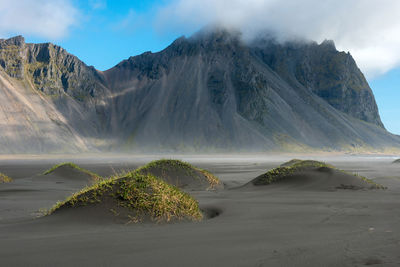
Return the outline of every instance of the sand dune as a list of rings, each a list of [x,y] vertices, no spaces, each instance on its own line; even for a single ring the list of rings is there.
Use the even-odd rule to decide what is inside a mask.
[[[244,186],[246,187],[253,186],[258,187],[272,185],[288,188],[297,189],[323,191],[332,191],[340,189],[349,189],[353,190],[368,189],[385,189],[382,185],[377,184],[371,180],[361,176],[340,170],[331,165],[322,162],[306,160],[292,160],[283,164],[279,167],[271,170],[257,177]]]
[[[167,222],[181,220],[201,220],[203,216],[196,201],[189,195],[182,192],[179,188],[183,188],[187,190],[212,190],[223,187],[222,183],[211,173],[193,166],[188,163],[177,160],[157,160],[149,163],[133,171],[112,176],[104,179],[100,176],[71,163],[65,163],[54,166],[43,174],[66,179],[97,181],[91,186],[84,188],[68,197],[65,201],[59,202],[48,211],[47,215],[59,214],[61,212],[68,213],[81,219],[101,221],[111,221],[120,223]],[[205,209],[205,217],[215,217],[219,212],[214,209]]]
[[[141,173],[146,174],[150,174],[160,178],[168,183],[180,188],[191,191],[192,190],[206,190],[221,189],[224,187],[217,177],[205,170],[197,168],[185,162],[180,161],[176,160],[157,160],[150,163],[142,167],[137,170]]]
[[[98,181],[101,177],[98,175],[94,173],[84,169],[72,163],[63,163],[54,166],[50,169],[43,173],[43,175],[45,175],[49,177],[54,176],[65,179],[73,179],[81,181],[85,181],[86,180],[90,182]]]
[[[65,211],[74,213],[78,210],[79,217],[88,217],[97,220],[105,216],[110,217],[119,221],[124,220],[125,223],[160,222],[167,222],[179,220],[202,220],[202,215],[197,202],[192,197],[158,178],[150,175],[144,175],[134,171],[122,176],[103,180],[72,195],[62,202],[58,203],[47,212],[47,216]]]

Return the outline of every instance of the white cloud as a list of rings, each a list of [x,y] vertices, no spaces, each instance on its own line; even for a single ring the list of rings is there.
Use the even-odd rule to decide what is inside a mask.
[[[172,27],[183,28],[188,31],[196,29],[200,26],[212,23],[218,23],[228,27],[240,28],[246,38],[254,37],[258,32],[267,30],[275,32],[283,39],[295,37],[300,37],[318,41],[329,39],[334,40],[338,49],[351,52],[363,72],[370,78],[380,75],[395,67],[400,66],[400,0],[283,0],[174,0],[169,4],[161,8],[158,14],[158,26],[167,29]]]
[[[26,35],[28,34],[48,38],[53,40],[61,38],[67,35],[70,28],[76,24],[78,19],[79,13],[70,0],[0,0],[0,35],[5,37],[11,34],[21,34]]]

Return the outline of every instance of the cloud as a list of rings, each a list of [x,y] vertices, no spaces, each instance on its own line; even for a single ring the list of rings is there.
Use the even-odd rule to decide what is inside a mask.
[[[48,38],[53,40],[62,38],[67,35],[71,27],[75,25],[78,21],[79,13],[70,0],[0,0],[0,35],[4,37],[13,34],[31,35]]]
[[[368,78],[376,77],[400,65],[400,1],[396,0],[301,0],[294,1],[286,0],[171,0],[173,1],[159,9],[157,25],[163,29],[173,28],[180,28],[185,31],[195,30],[201,26],[213,23],[221,24],[226,27],[232,27],[241,30],[246,38],[252,38],[263,31],[271,31],[277,34],[281,40],[300,37],[320,42],[326,39],[334,40],[338,49],[351,52],[359,66]]]

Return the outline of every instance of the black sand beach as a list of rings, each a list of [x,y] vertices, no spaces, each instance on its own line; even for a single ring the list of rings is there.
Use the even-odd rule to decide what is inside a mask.
[[[82,167],[105,177],[121,170],[132,170],[160,156],[137,156],[133,157],[115,156],[99,159],[83,157],[77,159],[46,157],[8,159],[4,156],[0,161],[0,171],[14,179],[12,183],[0,184],[0,266],[369,266],[400,266],[400,166],[393,164],[393,157],[356,156],[299,156],[303,159],[314,159],[324,161],[346,171],[359,174],[387,187],[387,190],[352,190],[346,189],[322,190],[320,185],[313,183],[306,184],[286,183],[254,187],[241,187],[259,175],[297,156],[270,156],[248,155],[244,156],[168,156],[184,160],[198,167],[206,169],[218,176],[225,185],[224,190],[208,191],[190,191],[191,195],[198,200],[200,207],[212,216],[199,222],[188,222],[165,224],[122,224],[113,223],[96,213],[95,209],[73,209],[40,218],[40,209],[47,209],[88,184],[88,179],[64,173],[41,175],[53,165],[65,161],[72,161]]]

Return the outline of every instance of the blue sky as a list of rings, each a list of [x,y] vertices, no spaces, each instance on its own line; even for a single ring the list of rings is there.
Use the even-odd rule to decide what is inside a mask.
[[[374,92],[383,122],[389,131],[400,135],[400,105],[396,103],[400,98],[400,21],[400,0],[381,0],[387,3],[383,6],[380,0],[363,1],[359,0],[348,0],[345,5],[341,5],[335,0],[302,0],[300,6],[298,1],[263,0],[115,0],[3,0],[3,5],[0,9],[0,39],[19,34],[24,35],[27,42],[53,42],[63,47],[89,65],[93,65],[101,71],[112,67],[124,59],[148,51],[156,52],[166,47],[175,39],[183,35],[189,35],[208,23],[216,22],[239,28],[250,35],[263,27],[281,33],[283,39],[289,36],[299,36],[318,41],[334,39],[339,50],[350,51],[365,74]]]
[[[155,24],[155,10],[160,6],[168,2],[163,0],[149,0],[131,1],[127,0],[119,1],[88,1],[75,1],[76,5],[80,12],[78,25],[73,25],[67,35],[60,38],[50,39],[54,43],[58,44],[66,49],[71,53],[77,56],[87,64],[95,66],[98,70],[105,70],[112,67],[124,59],[148,51],[157,51],[161,50],[167,46],[178,36],[182,35],[184,32],[160,32]],[[25,37],[27,42],[45,42],[49,41],[48,36],[27,35]]]
[[[374,78],[369,81],[371,87],[374,93],[378,106],[380,112],[381,118],[385,126],[390,132],[395,133],[400,135],[400,68],[396,68],[379,77]]]

